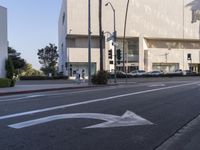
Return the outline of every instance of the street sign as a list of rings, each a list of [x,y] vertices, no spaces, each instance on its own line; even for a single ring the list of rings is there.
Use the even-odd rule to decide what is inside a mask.
[[[112,39],[113,41],[113,35],[112,34],[107,38],[107,42],[111,41]]]
[[[113,42],[113,45],[117,47],[119,44],[117,42]]]
[[[93,113],[79,113],[69,114],[65,114],[50,116],[42,118],[32,120],[14,124],[10,125],[9,126],[9,127],[17,129],[20,129],[33,126],[50,122],[63,119],[95,119],[101,120],[106,122],[86,127],[83,129],[96,128],[104,128],[123,127],[130,126],[149,125],[153,125],[153,123],[141,117],[130,111],[127,111],[121,116],[107,114]]]

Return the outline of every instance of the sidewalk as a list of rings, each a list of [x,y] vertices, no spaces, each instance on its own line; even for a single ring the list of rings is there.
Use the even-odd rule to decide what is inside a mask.
[[[52,91],[61,90],[74,89],[83,88],[98,87],[94,85],[89,86],[87,82],[87,80],[85,83],[81,82],[80,84],[76,83],[75,80],[47,80],[39,81],[41,80],[37,80],[35,81],[18,81],[15,87],[11,88],[0,88],[0,96],[16,94],[22,94],[38,92]],[[163,78],[158,77],[154,78],[129,78],[127,83],[125,81],[125,79],[117,79],[117,84],[128,84],[143,83],[151,82],[176,81],[200,81],[200,78],[198,77],[185,77]],[[117,85],[114,83],[114,79],[112,79],[108,81],[108,85],[106,86],[113,85]]]
[[[9,88],[0,88],[0,96],[10,95],[15,94],[24,94],[38,92],[52,91],[61,90],[71,89],[84,88],[88,88],[91,87],[87,84],[89,83],[79,83],[81,84],[75,83],[68,83],[60,84],[62,83],[56,84],[51,83],[45,84],[40,84],[32,83],[34,84],[29,83],[31,84],[26,84],[18,83],[15,87]]]

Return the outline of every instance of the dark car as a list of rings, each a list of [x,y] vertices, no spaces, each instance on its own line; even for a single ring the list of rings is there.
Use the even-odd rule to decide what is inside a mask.
[[[183,71],[181,69],[177,69],[177,70],[170,72],[166,73],[167,76],[182,76],[183,75]]]
[[[189,76],[196,75],[196,72],[194,72],[190,70],[183,70],[183,74],[184,76],[188,75]]]
[[[116,77],[119,78],[126,78],[126,73],[122,71],[116,71]],[[112,72],[110,72],[109,75],[110,78],[114,78],[115,74],[114,71]]]
[[[153,71],[149,72],[145,75],[149,76],[156,77],[164,75],[164,72],[162,71]]]

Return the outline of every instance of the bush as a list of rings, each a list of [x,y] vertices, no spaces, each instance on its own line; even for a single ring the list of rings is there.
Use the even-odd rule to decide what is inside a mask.
[[[0,88],[9,87],[10,87],[11,83],[11,80],[7,78],[0,78]]]
[[[51,77],[45,76],[22,76],[21,75],[20,80],[55,80],[66,79],[66,80],[70,78],[67,76],[55,76]]]
[[[92,83],[95,84],[107,84],[108,80],[108,72],[104,71],[98,71],[98,73],[92,76]]]

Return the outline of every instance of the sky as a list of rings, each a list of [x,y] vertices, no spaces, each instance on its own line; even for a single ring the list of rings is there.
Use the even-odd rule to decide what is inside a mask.
[[[57,44],[58,38],[58,19],[60,11],[61,5],[61,0],[0,0],[0,5],[7,8],[8,18],[8,37],[9,45],[16,50],[21,53],[21,57],[25,59],[28,63],[32,64],[34,68],[38,69],[42,66],[39,63],[37,55],[37,51],[42,48],[46,46],[50,43]]]

